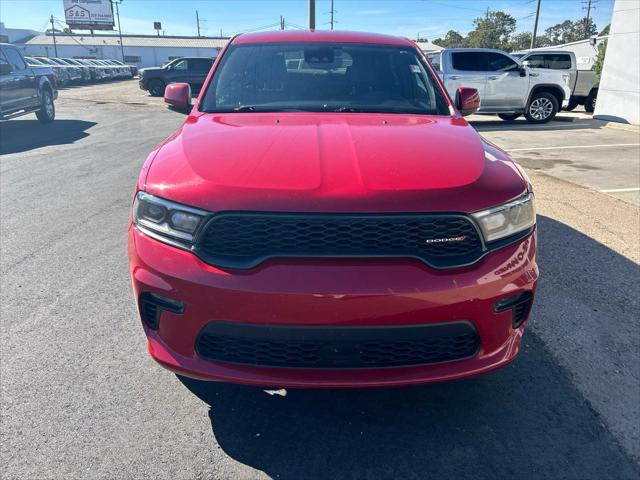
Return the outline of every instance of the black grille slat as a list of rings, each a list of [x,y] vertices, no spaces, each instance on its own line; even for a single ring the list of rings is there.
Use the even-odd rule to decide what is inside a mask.
[[[203,359],[228,363],[275,367],[298,368],[374,368],[419,365],[452,361],[471,357],[477,353],[480,341],[475,329],[468,322],[455,322],[444,324],[403,327],[300,327],[266,326],[212,322],[203,329],[196,342],[196,350]]]
[[[438,267],[456,266],[471,263],[482,255],[482,244],[477,229],[466,216],[451,214],[410,215],[392,214],[369,215],[359,214],[291,214],[269,213],[229,213],[217,214],[208,222],[198,238],[195,250],[204,260],[216,265],[242,268],[250,268],[271,257],[408,257],[419,258],[431,265]]]

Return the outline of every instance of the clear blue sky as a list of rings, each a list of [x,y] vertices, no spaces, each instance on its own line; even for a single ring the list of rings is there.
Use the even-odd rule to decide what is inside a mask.
[[[518,31],[532,31],[536,0],[334,0],[336,29],[372,31],[409,36],[415,38],[418,34],[432,40],[453,29],[465,34],[472,29],[473,19],[483,14],[487,7],[493,10],[504,10],[518,19]],[[227,35],[279,22],[280,15],[284,16],[286,21],[305,26],[308,22],[308,0],[123,0],[120,10],[123,33],[142,34],[155,34],[152,21],[161,21],[166,35],[196,35],[195,10],[199,10],[204,35],[219,35],[220,29]],[[64,21],[63,0],[0,0],[0,19],[7,28],[27,28],[37,30],[45,30],[50,13]],[[542,0],[539,31],[567,19],[575,20],[584,16],[583,6],[589,0]],[[592,0],[596,8],[591,13],[599,29],[609,24],[614,0]],[[328,28],[330,0],[317,0],[317,28]]]

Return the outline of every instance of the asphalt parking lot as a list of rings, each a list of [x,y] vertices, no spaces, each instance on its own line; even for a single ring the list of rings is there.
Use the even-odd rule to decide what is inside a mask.
[[[640,309],[638,286],[640,281],[639,132],[609,127],[580,112],[562,114],[557,122],[537,127],[518,120],[511,125],[491,117],[472,117],[472,123],[485,137],[512,153],[527,169],[535,185],[538,210],[541,282],[521,355],[513,364],[487,376],[465,381],[417,387],[374,390],[290,390],[286,396],[268,395],[261,389],[221,384],[208,384],[177,377],[154,363],[146,354],[144,336],[132,301],[126,255],[126,227],[134,185],[141,165],[152,148],[178,127],[185,117],[164,107],[162,100],[145,95],[135,80],[63,90],[57,103],[57,121],[45,127],[29,116],[0,124],[1,327],[0,332],[1,452],[2,478],[173,478],[177,479],[278,478],[377,478],[436,479],[445,478],[636,479],[640,477]]]

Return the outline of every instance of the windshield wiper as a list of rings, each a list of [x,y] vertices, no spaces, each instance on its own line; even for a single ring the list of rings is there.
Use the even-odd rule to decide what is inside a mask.
[[[236,107],[232,110],[235,112],[242,112],[255,111],[256,108],[254,106],[250,105],[242,105],[237,107]]]

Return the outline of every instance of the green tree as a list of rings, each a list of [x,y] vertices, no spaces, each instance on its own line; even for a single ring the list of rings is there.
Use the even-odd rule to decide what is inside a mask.
[[[570,20],[565,20],[564,22],[554,25],[550,27],[545,30],[544,34],[549,40],[551,45],[555,45],[572,42],[576,40],[575,36],[574,23]]]
[[[609,24],[603,28],[602,31],[599,32],[598,36],[600,36],[609,35],[610,29],[610,24]]]
[[[447,32],[444,38],[439,38],[434,40],[433,43],[440,46],[444,48],[456,48],[463,47],[467,46],[465,38],[459,33],[455,31],[451,30]]]
[[[594,66],[594,70],[599,79],[600,79],[603,68],[605,57],[607,45],[607,39],[600,44],[598,54],[595,61]]]
[[[532,32],[521,32],[514,35],[510,38],[508,47],[508,51],[516,51],[529,49],[531,45],[531,40]],[[537,36],[536,38],[535,47],[541,47],[550,46],[551,44],[548,38],[544,36]]]
[[[586,17],[582,19],[575,22],[575,28],[577,40],[589,38],[598,34],[598,29],[592,18],[587,19]]]
[[[549,40],[551,45],[563,44],[585,39],[597,34],[598,30],[596,24],[590,19],[583,18],[574,22],[570,20],[566,20],[561,23],[552,26],[546,29],[544,34]]]
[[[488,11],[487,15],[483,17],[479,17],[474,20],[474,30],[468,34],[467,39],[468,46],[478,48],[492,48],[505,49],[509,47],[509,41],[516,28],[516,19],[511,15],[502,11]]]

